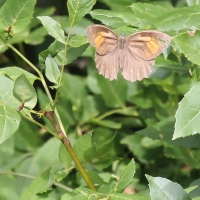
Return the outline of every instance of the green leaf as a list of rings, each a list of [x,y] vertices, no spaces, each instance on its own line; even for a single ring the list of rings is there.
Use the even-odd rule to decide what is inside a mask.
[[[38,146],[39,138],[34,136],[36,135],[35,134],[40,131],[39,130],[38,126],[27,120],[23,119],[20,123],[20,125],[14,136],[15,142],[15,147],[20,150],[23,151],[32,151],[36,150]]]
[[[178,159],[178,160],[183,162],[181,163],[186,163],[192,167],[198,169],[200,168],[199,163],[200,162],[199,155],[200,151],[193,151],[193,150],[188,148],[184,148],[173,146],[166,146],[164,150],[166,156],[174,159]]]
[[[13,95],[13,93],[14,81],[13,81],[6,77],[0,75],[0,86],[1,84],[0,91],[0,98],[3,102],[6,105],[16,110],[18,109],[21,104]]]
[[[82,55],[87,48],[89,44],[86,44],[79,47],[75,48],[69,46],[68,48],[67,55],[64,55],[64,44],[61,43],[57,41],[56,41],[52,43],[48,49],[40,53],[39,58],[40,64],[43,65],[44,65],[45,60],[48,55],[50,54],[54,59],[58,65],[62,65],[63,63],[63,59],[65,59],[65,64],[68,64],[75,60],[78,57]]]
[[[15,186],[18,185],[17,179],[15,179],[11,176],[6,174],[1,174],[0,183],[0,192],[1,196],[0,194],[2,200],[7,199],[7,200],[11,198],[15,199],[19,199],[20,198],[20,194],[18,188]]]
[[[37,176],[42,173],[49,168],[51,168],[55,171],[56,171],[60,170],[63,166],[59,159],[58,154],[61,141],[56,138],[52,138],[44,142],[41,147],[38,147],[37,151],[33,151],[36,153],[32,156],[28,156],[22,163],[21,162],[17,169],[18,172],[22,172],[26,174],[30,174],[33,176]],[[30,179],[24,179],[24,177],[18,177],[18,183],[20,183],[21,192],[30,184],[32,180]],[[37,132],[36,131],[35,136],[39,136],[39,132]]]
[[[24,106],[30,109],[34,108],[37,102],[37,96],[34,88],[27,79],[25,75],[23,74],[16,79],[16,80],[14,84],[13,92],[15,97],[22,103],[24,103]]]
[[[117,28],[128,25],[136,26],[138,23],[138,21],[131,11],[127,10],[125,11],[127,12],[117,12],[109,10],[97,9],[92,11],[91,10],[90,14],[92,17],[93,18],[99,20],[104,24],[108,26],[111,26]]]
[[[7,140],[9,137],[15,133],[19,126],[20,121],[21,119],[18,113],[14,110],[5,105],[1,104],[0,105],[0,138],[0,144]]]
[[[70,26],[72,27],[82,18],[91,10],[93,6],[96,2],[96,0],[68,0],[67,3],[67,4],[69,15]]]
[[[200,5],[196,5],[196,6],[187,7],[183,8],[179,8],[167,13],[163,15],[158,17],[156,22],[155,23],[156,27],[160,30],[165,31],[171,30],[175,30],[177,31],[183,29],[187,29],[191,30],[198,29],[200,28],[200,23],[198,20],[200,16]]]
[[[130,6],[133,1],[131,0],[125,0],[121,1],[117,0],[108,1],[106,0],[102,0],[102,2],[109,6],[111,9],[112,10],[119,10],[120,8],[120,12],[125,10],[127,10],[128,6]]]
[[[152,126],[150,126],[140,131],[137,131],[136,133],[153,139],[154,140],[158,140],[177,146],[185,147],[190,148],[199,148],[200,139],[200,135],[199,134],[195,135],[192,135],[184,138],[180,138],[173,140],[172,139],[174,132],[175,119],[174,117],[170,117]]]
[[[191,183],[190,184],[188,188],[187,189],[187,193],[189,188],[190,189],[189,194],[192,199],[196,199],[194,198],[197,197],[195,198],[200,197],[200,179],[198,179],[196,180]],[[197,198],[196,200],[198,200]]]
[[[156,59],[156,65],[155,63],[154,68],[149,77],[150,78],[154,78],[163,80],[164,79],[168,78],[172,73],[176,72],[180,74],[181,76],[186,75],[184,76],[189,76],[189,71],[187,67],[182,65],[181,63],[173,62],[175,61],[168,60],[160,56]]]
[[[94,144],[88,148],[84,153],[84,157],[87,162],[89,162],[93,163],[93,159],[96,159],[97,157],[97,151],[96,144]]]
[[[72,160],[71,156],[64,145],[61,143],[59,151],[59,157],[62,164],[63,164],[65,169],[67,169],[71,167],[72,165]]]
[[[98,115],[99,114],[96,104],[94,96],[89,96],[89,94],[83,102],[83,111],[81,119],[81,122],[85,122]]]
[[[50,82],[52,82],[56,84],[58,84],[58,79],[60,78],[61,74],[60,70],[59,69],[57,64],[51,56],[50,53],[46,59],[45,64],[45,74],[47,78]]]
[[[0,70],[0,74],[5,74],[13,80],[16,80],[20,75],[25,74],[26,78],[28,79],[31,84],[33,84],[35,80],[39,79],[39,78],[31,73],[28,72],[21,68],[13,66],[9,66],[11,67],[1,68]]]
[[[32,199],[36,198],[38,193],[42,193],[45,192],[50,189],[54,182],[54,174],[49,171],[52,169],[47,169],[47,170],[40,175],[41,176],[36,177],[28,187],[22,194],[20,198],[20,200],[23,200]]]
[[[158,177],[152,177],[148,175],[146,175],[146,177],[149,183],[150,193],[151,199],[156,200],[161,200],[159,199],[166,200],[178,200],[176,199],[183,200],[191,200],[191,198],[189,196],[180,185],[164,178]]]
[[[179,104],[179,108],[178,109],[175,116],[176,117],[175,130],[173,137],[173,139],[179,138],[180,137],[184,137],[195,134],[200,133],[200,127],[198,121],[199,123],[200,117],[200,105],[199,101],[196,100],[199,98],[200,98],[200,83],[198,83],[192,87],[189,92],[186,93],[184,97]]]
[[[118,80],[110,81],[109,80],[104,78],[102,75],[98,75],[98,83],[102,93],[104,99],[107,105],[112,108],[123,107],[121,108],[125,107],[125,103],[127,91],[127,82],[120,76]]]
[[[87,38],[81,35],[77,35],[75,36],[74,36],[70,39],[68,44],[72,47],[76,47],[74,48],[79,47],[89,42],[87,41],[89,40],[85,39]]]
[[[0,30],[5,30],[10,27],[11,28],[11,32],[16,33],[23,31],[28,25],[31,21],[36,0],[7,0],[0,10]]]
[[[142,196],[135,195],[129,194],[121,194],[118,193],[114,194],[109,194],[110,199],[109,197],[109,199],[114,200],[150,200],[150,198]]]
[[[114,186],[114,189],[113,187],[112,191],[117,192],[122,192],[131,182],[135,173],[135,164],[134,160],[131,160],[129,164],[125,167],[121,173],[120,172],[119,178]]]
[[[189,6],[200,5],[200,0],[186,0],[186,1],[188,5]]]
[[[87,173],[91,180],[94,184],[102,185],[105,184],[105,183],[101,177],[102,176],[98,176],[100,175],[96,172],[94,171],[89,170],[91,171],[87,170]]]
[[[64,32],[61,28],[60,24],[58,23],[50,17],[46,16],[39,16],[41,17],[37,17],[42,23],[45,29],[47,30],[48,34],[55,38],[56,40],[64,44],[65,44],[65,39]]]
[[[78,138],[78,139],[75,143],[73,147],[74,147],[74,151],[75,151],[80,161],[80,162],[84,162],[85,161],[84,156],[85,151],[91,146],[91,139],[92,135],[89,133],[88,133],[84,135]]]
[[[120,129],[122,126],[122,124],[114,122],[115,121],[107,120],[102,120],[92,119],[90,120],[89,121],[89,122],[95,124],[105,127],[115,129]]]
[[[26,37],[24,41],[26,44],[35,45],[41,44],[43,41],[44,43],[45,37],[47,34],[47,33],[44,28],[45,27],[40,27],[38,28],[37,28],[32,31],[31,32],[28,36],[29,37]]]
[[[137,20],[139,23],[139,28],[142,29],[148,29],[155,26],[154,25],[154,24],[157,19],[164,14],[169,12],[169,8],[164,7],[159,5],[147,3],[141,3],[137,2],[139,3],[134,3],[130,6],[134,14],[133,15]]]
[[[63,83],[60,90],[61,94],[60,93],[61,98],[65,100],[65,99],[70,100],[73,105],[72,109],[75,111],[79,109],[81,107],[82,103],[86,98],[87,94],[86,92],[86,88],[84,87],[84,83],[82,79],[80,79],[80,77],[75,76],[68,74],[64,74],[63,77],[64,82]]]
[[[196,31],[194,36],[189,36],[187,32],[173,37],[173,41],[177,44],[182,52],[188,59],[189,60],[194,63],[198,65],[200,65],[200,46],[199,42],[200,38],[200,31]]]
[[[66,60],[66,64],[69,64],[73,62],[77,58],[83,54],[89,45],[90,44],[85,44],[81,46],[76,48],[72,48],[72,47],[68,49],[67,54]]]

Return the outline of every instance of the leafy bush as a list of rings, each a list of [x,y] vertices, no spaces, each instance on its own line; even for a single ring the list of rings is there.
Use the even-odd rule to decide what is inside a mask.
[[[1,2],[0,17],[0,62],[1,66],[0,75],[0,199],[60,199],[64,200],[77,199],[109,199],[113,200],[144,199],[169,199],[179,200],[200,199],[199,159],[200,151],[200,105],[199,101],[200,93],[199,75],[200,57],[200,1],[193,0],[181,1],[173,1],[173,5],[168,1],[137,3],[130,0],[117,0],[96,2],[95,0],[67,0],[68,15],[54,15],[55,7],[43,8],[35,7],[36,0],[8,0]],[[129,34],[139,30],[161,30],[172,37],[171,47],[162,55],[157,58],[154,69],[149,78],[132,83],[124,80],[120,74],[117,80],[111,81],[98,74],[94,60],[94,50],[89,44],[85,36],[85,28],[95,22],[109,26],[118,33],[124,32]]]

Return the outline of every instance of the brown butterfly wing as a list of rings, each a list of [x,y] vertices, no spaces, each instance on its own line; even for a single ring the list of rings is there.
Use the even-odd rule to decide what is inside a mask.
[[[164,33],[157,31],[143,31],[130,35],[127,39],[127,43],[130,50],[131,48],[131,52],[135,54],[139,57],[144,60],[149,60],[153,59],[159,55],[165,50],[166,50],[169,45],[171,41],[171,37],[168,35]]]
[[[113,31],[106,27],[101,25],[90,25],[92,26],[88,26],[86,30],[86,36],[88,39],[91,45],[96,48],[96,52],[100,55],[104,55],[109,53],[114,50],[117,44],[118,38],[118,37]]]
[[[101,73],[104,77],[110,79],[108,80],[112,80],[117,79],[117,77],[120,67],[119,53],[119,49],[116,47],[114,50],[109,53],[105,55],[99,55],[97,52],[95,55],[96,66],[98,69],[100,75]]]
[[[134,82],[138,80],[142,80],[143,78],[147,78],[152,71],[152,68],[155,63],[155,61],[154,59],[150,60],[144,60],[139,57],[133,52],[131,48],[127,47],[122,51],[121,58],[121,72],[124,78],[125,79],[129,81]]]

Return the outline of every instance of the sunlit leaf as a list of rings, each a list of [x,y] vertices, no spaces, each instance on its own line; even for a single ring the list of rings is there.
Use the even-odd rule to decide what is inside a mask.
[[[69,14],[69,20],[72,28],[82,17],[83,17],[91,10],[93,6],[96,2],[96,0],[68,0],[67,3],[68,10]]]
[[[18,129],[20,121],[21,120],[19,114],[13,109],[8,107],[8,106],[1,104],[0,105],[0,138],[0,144],[7,140],[10,136],[14,134],[17,129]]]
[[[146,176],[149,183],[151,200],[152,199],[154,199],[154,200],[158,199],[178,200],[176,199],[183,200],[191,200],[191,198],[189,196],[180,185],[164,178],[158,177],[154,177],[147,175]]]
[[[47,30],[48,34],[55,38],[56,40],[64,44],[65,44],[65,39],[64,32],[61,28],[60,24],[58,23],[50,17],[46,16],[41,16],[36,18],[40,19],[45,29]]]
[[[47,59],[46,57],[45,66],[45,72],[46,76],[50,82],[52,82],[58,84],[58,80],[60,77],[61,73],[59,69],[57,64],[51,56],[52,55],[48,55]]]
[[[200,98],[200,83],[198,83],[192,87],[189,92],[187,92],[182,100],[179,104],[179,108],[178,109],[175,116],[176,117],[175,130],[173,137],[173,139],[179,138],[180,137],[184,137],[195,134],[200,133],[200,127],[198,121],[199,123],[200,117],[200,102],[196,100],[199,98]]]
[[[5,4],[1,7],[0,12],[0,30],[2,30],[6,31],[7,28],[11,28],[11,32],[16,33],[23,31],[31,21],[33,13],[34,5],[35,7],[36,0],[9,0],[5,2]]]
[[[75,35],[77,36],[74,36],[70,39],[68,44],[72,47],[79,47],[89,42],[87,41],[89,40],[85,39],[87,38],[80,35]]]
[[[38,77],[37,77],[31,73],[21,68],[13,66],[8,66],[10,67],[2,68],[0,70],[0,74],[5,74],[13,80],[16,80],[20,75],[25,74],[26,78],[28,79],[31,84],[33,84],[36,79],[37,81]]]
[[[22,103],[24,104],[24,106],[30,109],[34,108],[37,102],[37,96],[34,88],[31,84],[27,79],[25,75],[23,74],[22,73],[15,81],[13,91],[14,96]]]
[[[200,46],[199,42],[200,38],[200,31],[196,31],[194,36],[190,36],[187,32],[176,36],[173,39],[174,42],[178,45],[182,52],[188,59],[189,60],[194,63],[198,65],[200,65]]]

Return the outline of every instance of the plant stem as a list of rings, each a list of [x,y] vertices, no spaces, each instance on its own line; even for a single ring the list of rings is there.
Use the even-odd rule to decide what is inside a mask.
[[[62,138],[51,130],[44,126],[38,122],[24,115],[22,115],[23,117],[35,124],[42,128],[43,128],[47,131],[54,136],[59,139],[60,139]]]
[[[10,48],[18,55],[31,67],[36,71],[39,76],[44,88],[46,93],[47,93],[48,99],[49,97],[51,108],[52,106],[53,100],[51,96],[50,92],[47,86],[43,76],[41,72],[25,57],[13,46],[10,44],[5,44]],[[54,109],[56,117],[61,128],[64,135],[65,135],[67,138],[66,133],[61,120],[57,110],[56,108]]]
[[[0,174],[8,175],[12,175],[28,178],[33,179],[37,178],[34,176],[30,176],[32,175],[16,172],[0,172]],[[71,192],[74,190],[60,183],[54,182],[54,186],[55,185],[67,191]]]
[[[67,149],[74,161],[79,171],[87,184],[90,189],[94,191],[97,191],[94,185],[86,172],[77,156],[74,150],[71,145],[70,141],[66,138],[64,136],[63,141],[63,143]]]
[[[73,148],[71,145],[70,141],[64,136],[61,129],[59,125],[56,121],[54,117],[53,111],[49,111],[44,113],[48,120],[49,120],[56,130],[56,131],[61,138],[63,143],[71,156],[75,163],[77,168],[81,174],[87,184],[89,188],[95,191],[97,191],[95,187],[85,170],[82,165]]]

